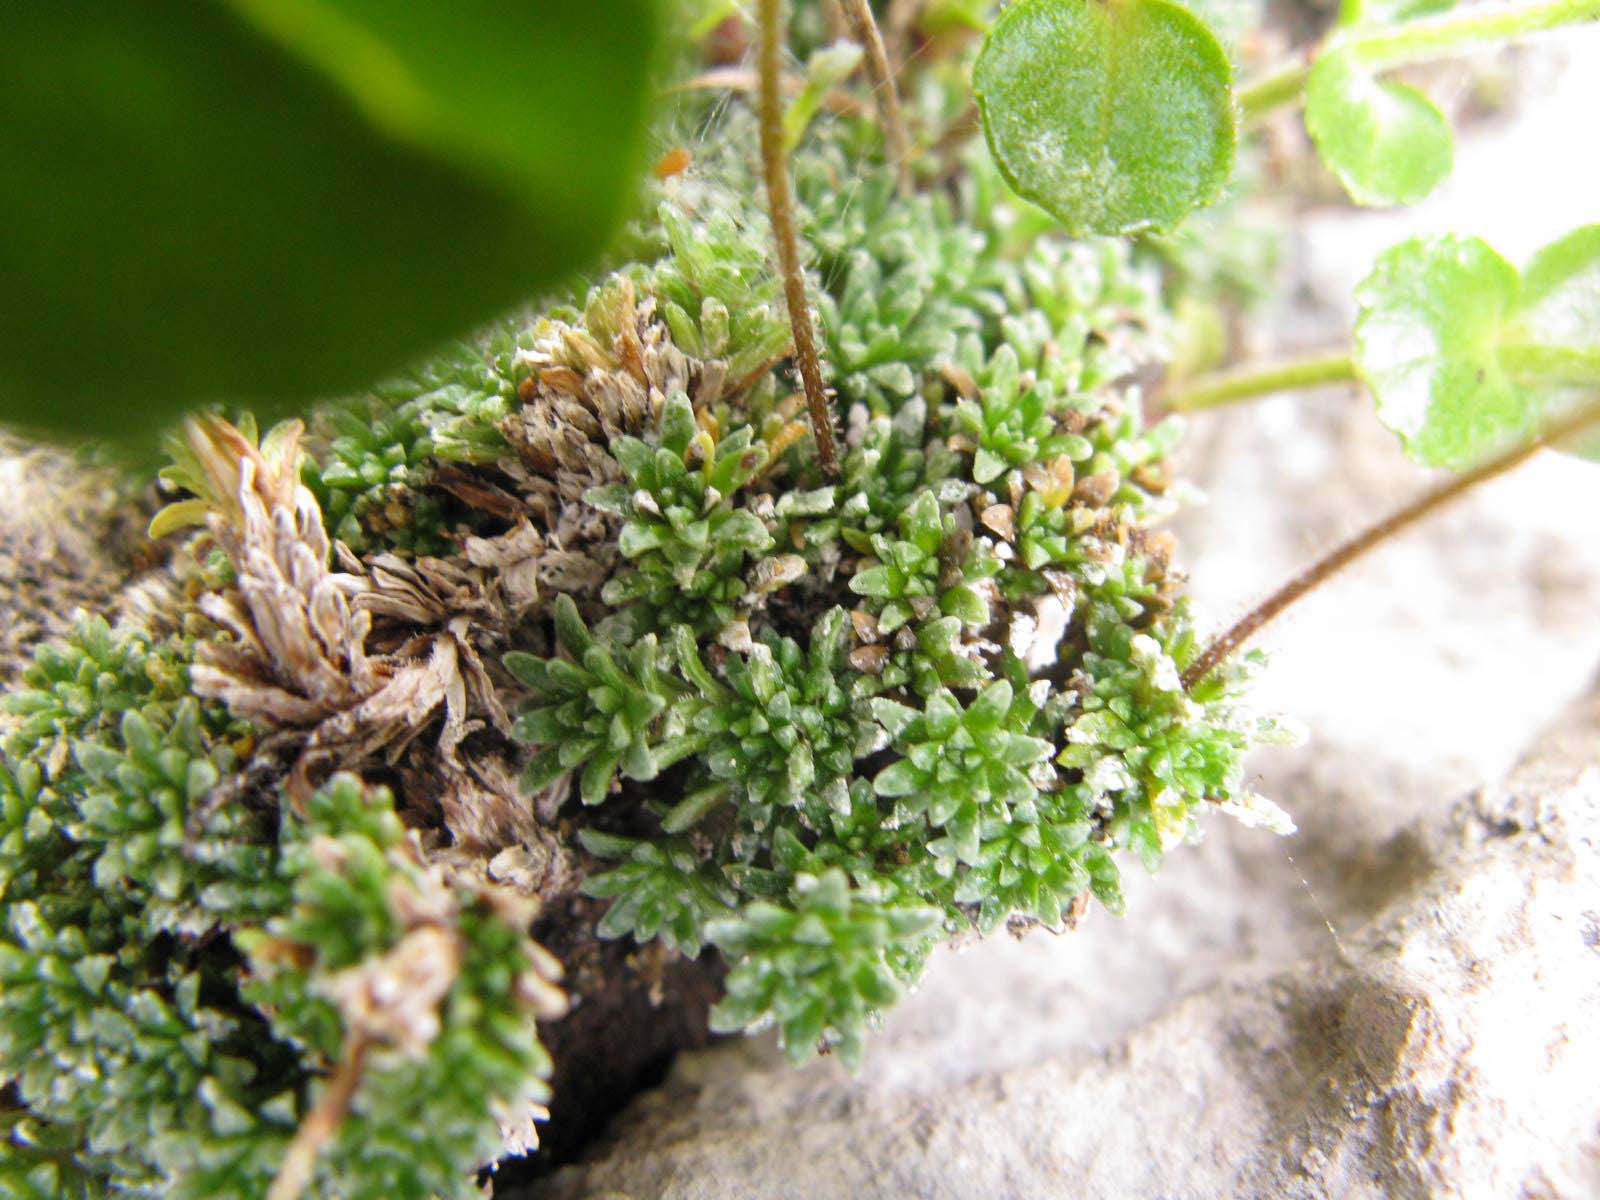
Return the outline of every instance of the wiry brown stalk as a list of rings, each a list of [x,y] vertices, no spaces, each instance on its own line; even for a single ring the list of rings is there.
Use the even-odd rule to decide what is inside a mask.
[[[311,1180],[319,1153],[344,1119],[361,1079],[369,1043],[365,1037],[353,1034],[344,1058],[332,1075],[315,1105],[302,1121],[289,1146],[282,1164],[267,1194],[266,1200],[299,1200]]]
[[[910,142],[900,105],[895,78],[879,29],[867,0],[844,0],[844,6],[853,27],[856,39],[864,49],[866,64],[875,102],[884,128],[884,136],[889,159],[896,172],[901,193],[909,195],[913,189]]]
[[[782,0],[759,0],[760,47],[758,56],[760,137],[768,205],[793,336],[796,359],[817,444],[819,462],[825,474],[835,477],[839,469],[831,412],[821,374],[815,336],[802,273],[785,136],[781,92]]]
[[[892,63],[903,59],[909,37],[926,0],[889,0],[885,22],[885,43]]]
[[[1600,421],[1600,398],[1579,408],[1547,427],[1539,437],[1498,455],[1421,496],[1344,543],[1284,585],[1209,644],[1204,651],[1182,674],[1184,690],[1190,690],[1278,615],[1349,564],[1477,486],[1514,469],[1546,447]]]
[[[842,0],[821,0],[825,26],[826,36],[831,43],[840,40],[845,36],[845,18],[841,4]]]

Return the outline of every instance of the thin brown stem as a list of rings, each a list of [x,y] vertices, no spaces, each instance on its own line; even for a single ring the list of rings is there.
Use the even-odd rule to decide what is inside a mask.
[[[907,59],[907,48],[916,22],[925,0],[890,0],[884,24],[884,39],[887,56],[891,65],[898,69]]]
[[[843,39],[846,35],[846,22],[840,0],[821,0],[826,35],[829,42],[836,42]]]
[[[806,398],[821,467],[826,475],[836,476],[839,468],[831,411],[823,382],[801,263],[798,234],[795,220],[781,97],[782,0],[760,0],[758,12],[760,30],[758,107],[763,168],[770,218],[793,336],[795,356]]]
[[[1421,496],[1343,544],[1284,585],[1208,645],[1202,654],[1182,673],[1184,690],[1191,690],[1270,621],[1349,564],[1481,484],[1513,470],[1547,446],[1561,441],[1600,420],[1600,398],[1575,410],[1547,427],[1539,437],[1502,453]]]
[[[317,1158],[322,1148],[335,1132],[347,1113],[362,1076],[369,1043],[361,1034],[352,1034],[344,1058],[330,1077],[316,1104],[302,1121],[290,1143],[283,1162],[268,1191],[266,1200],[299,1200],[312,1178]]]
[[[879,29],[867,0],[843,0],[845,9],[853,27],[856,39],[864,49],[867,69],[883,128],[888,158],[896,173],[901,192],[909,196],[913,189],[910,142],[900,105],[896,83]]]

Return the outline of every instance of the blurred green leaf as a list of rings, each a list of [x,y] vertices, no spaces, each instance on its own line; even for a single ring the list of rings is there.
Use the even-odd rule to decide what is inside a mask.
[[[1116,234],[1169,225],[1215,197],[1232,172],[1235,136],[1230,62],[1216,38],[1196,16],[1171,0],[1020,0],[1004,10],[985,40],[974,69],[973,83],[989,144],[1006,179],[1020,195],[1048,210],[1073,234]]]
[[[919,31],[930,36],[963,29],[981,32],[987,29],[998,0],[926,0],[917,17],[916,25]]]
[[[1450,172],[1453,162],[1453,134],[1447,121],[1428,97],[1409,85],[1377,79],[1351,51],[1337,50],[1318,56],[1307,82],[1305,116],[1307,128],[1325,165],[1334,172],[1354,202],[1370,207],[1416,203],[1433,190]]]
[[[1231,62],[1237,66],[1239,47],[1251,32],[1262,26],[1264,14],[1263,0],[1180,0],[1181,4],[1203,21],[1227,51]]]
[[[1541,359],[1546,407],[1600,390],[1600,224],[1582,226],[1538,251],[1524,269],[1521,304],[1507,336],[1526,365]],[[1592,433],[1572,444],[1571,450],[1600,461],[1600,434]]]
[[[1410,457],[1427,465],[1462,466],[1527,430],[1538,409],[1528,389],[1514,385],[1500,362],[1501,326],[1518,301],[1518,271],[1479,238],[1444,236],[1412,238],[1386,250],[1356,292],[1359,313],[1355,329],[1357,366],[1377,401],[1379,419],[1400,436]]]
[[[0,314],[0,416],[28,425],[113,438],[152,433],[183,407],[206,398],[248,399],[270,412],[294,399],[355,388],[559,280],[599,252],[625,214],[642,145],[655,33],[653,0],[460,0],[445,6],[368,0],[156,0],[134,5],[99,3],[27,3],[8,9],[0,59],[0,153],[8,184],[0,194],[0,256],[7,288]]]
[[[787,143],[791,148],[798,143],[829,91],[847,79],[861,62],[863,51],[856,43],[844,41],[817,49],[806,62],[804,87],[790,103],[784,114],[784,130]]]
[[[740,0],[684,0],[679,6],[679,14],[688,16],[690,20],[687,32],[687,41],[697,42],[711,34],[717,27],[730,18],[742,16]]]
[[[1537,251],[1524,270],[1522,296],[1516,323],[1516,334],[1520,341],[1585,351],[1600,350],[1600,223],[1581,227]]]
[[[1388,25],[1399,24],[1419,18],[1443,13],[1455,7],[1457,0],[1364,0],[1360,14],[1362,22],[1372,25]]]

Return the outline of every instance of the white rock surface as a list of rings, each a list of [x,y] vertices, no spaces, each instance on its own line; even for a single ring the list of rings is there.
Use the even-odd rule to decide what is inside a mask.
[[[1473,795],[1388,841],[1359,889],[1370,919],[1349,918],[1340,938],[1293,966],[1264,973],[1237,971],[1133,1021],[1119,1037],[1095,1037],[1099,1022],[1063,1004],[1048,1035],[1044,1012],[1017,1019],[1016,998],[995,998],[973,970],[959,1005],[945,1008],[946,1038],[894,1021],[865,1074],[852,1080],[822,1066],[790,1072],[757,1042],[686,1056],[663,1087],[634,1105],[595,1164],[566,1170],[537,1195],[557,1200],[718,1200],[751,1197],[960,1200],[1047,1197],[1591,1197],[1600,1193],[1600,1022],[1600,695],[1587,700],[1504,784]],[[969,1016],[1006,1048],[976,1064],[954,1051],[972,1041]],[[993,1022],[995,1007],[1014,1010],[1009,1028]],[[1101,1004],[1115,1003],[1100,979]]]

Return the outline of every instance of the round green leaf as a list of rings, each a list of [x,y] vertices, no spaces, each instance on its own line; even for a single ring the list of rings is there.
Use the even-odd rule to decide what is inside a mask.
[[[1317,58],[1306,85],[1305,122],[1320,156],[1356,203],[1368,206],[1402,205],[1421,200],[1449,175],[1453,162],[1453,135],[1448,123],[1426,94],[1406,85],[1378,79],[1349,52],[1333,51]]]
[[[556,282],[601,250],[627,209],[647,116],[656,6],[648,0],[462,0],[437,6],[377,0],[149,0],[145,4],[24,4],[8,14],[0,55],[0,155],[8,181],[0,193],[0,257],[7,283],[0,309],[0,415],[27,424],[114,437],[159,426],[190,401],[216,397],[282,407],[287,399],[353,389]]]
[[[1527,431],[1536,407],[1524,388],[1514,387],[1501,367],[1498,348],[1502,326],[1518,300],[1518,271],[1480,239],[1446,236],[1410,239],[1385,251],[1357,290],[1356,357],[1358,369],[1376,399],[1379,419],[1401,437],[1409,456],[1427,465],[1460,466],[1474,461],[1498,445]]]
[[[1072,234],[1120,234],[1169,225],[1215,197],[1231,173],[1235,141],[1230,65],[1225,52],[1203,22],[1171,0],[1019,0],[1005,10],[985,40],[974,69],[973,84],[990,148],[1003,174],[1017,193],[1052,213]]]
[[[1195,14],[1217,38],[1229,55],[1230,61],[1237,65],[1239,47],[1250,34],[1263,24],[1264,6],[1261,0],[1180,0],[1184,7]]]

